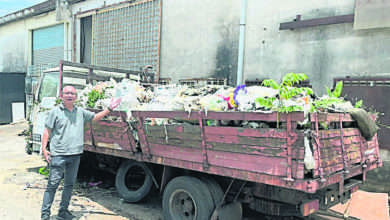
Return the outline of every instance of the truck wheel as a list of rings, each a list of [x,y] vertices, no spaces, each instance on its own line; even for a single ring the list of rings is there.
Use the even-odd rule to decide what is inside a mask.
[[[163,195],[163,200],[162,202],[164,218],[171,220],[202,220],[209,219],[214,208],[214,204],[213,199],[209,190],[206,184],[200,180],[194,177],[183,176],[181,177],[177,177],[168,183]]]
[[[213,199],[213,201],[216,208],[221,202],[223,198],[224,194],[220,186],[214,179],[205,177],[204,178],[202,177],[201,179],[207,186],[210,192]]]
[[[135,161],[129,160],[123,162],[120,166],[116,175],[116,183],[115,181],[116,188],[120,196],[127,202],[138,202],[145,198],[150,191],[153,184],[152,179],[150,175],[151,171],[149,169],[146,164]]]

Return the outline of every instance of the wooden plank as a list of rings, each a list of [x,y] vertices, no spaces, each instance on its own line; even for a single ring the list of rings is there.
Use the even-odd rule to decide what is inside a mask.
[[[305,170],[304,166],[304,162],[300,160],[296,161],[298,160],[293,160],[292,163],[292,177],[295,179],[303,179],[304,177],[304,170]]]
[[[275,121],[285,122],[287,119],[287,114],[272,112],[273,113],[251,112],[216,112],[208,111],[206,117],[204,117],[208,119],[221,120],[237,120],[254,121],[258,121],[277,122]],[[292,112],[291,115],[291,120],[296,122],[297,121],[303,121],[304,117],[303,112]]]
[[[329,154],[321,154],[321,161],[331,161],[336,159],[342,161],[342,156],[341,152],[334,152],[336,153],[329,152]],[[355,151],[353,152],[347,152],[347,155],[348,161],[352,160],[356,160],[361,158],[361,155],[359,151]],[[315,158],[316,160],[316,157]]]
[[[132,111],[132,116],[136,117],[151,118],[169,118],[173,119],[177,118],[178,119],[195,120],[199,119],[201,116],[201,112],[191,112],[191,113],[183,111]]]
[[[321,149],[320,147],[321,153],[326,153],[330,151],[338,151],[340,149],[341,151],[341,146],[339,145],[333,145],[327,144],[321,141]],[[346,152],[355,151],[360,151],[360,143],[354,143],[350,144],[345,144],[344,147],[346,151]]]
[[[188,148],[169,145],[161,144],[157,144],[151,143],[149,144],[151,155],[154,156],[169,158],[179,160],[184,160],[192,162],[201,163],[202,163],[202,149]]]
[[[325,139],[337,137],[340,137],[340,130],[338,129],[331,129],[327,130],[321,130],[319,131],[319,135],[320,139]],[[359,136],[360,132],[357,128],[346,128],[342,130],[344,131],[343,132],[344,136]]]
[[[322,147],[321,152],[321,158],[325,160],[326,159],[331,158],[336,156],[340,156],[342,155],[342,151],[340,147],[339,149],[334,149],[330,148],[324,149]],[[360,150],[349,150],[345,153],[350,154],[359,154],[360,156]],[[315,154],[315,158],[316,160],[316,156]]]
[[[328,175],[341,170],[344,169],[344,166],[341,155],[338,158],[321,160],[321,164],[324,172],[324,174]],[[347,154],[348,159],[347,163],[349,168],[352,164],[360,163],[361,161],[360,157],[360,153],[356,152],[353,154]],[[317,167],[314,171],[314,175],[317,176],[319,175],[319,171]]]
[[[208,153],[208,160],[210,165],[215,166],[225,167],[239,170],[243,170],[250,171],[272,175],[281,176],[285,176],[287,168],[287,162],[286,158],[272,157],[268,157],[257,155],[251,155],[235,153],[217,151],[209,150]]]
[[[342,121],[345,122],[349,122],[356,121],[349,115],[351,114],[333,113],[315,113],[318,114],[318,121],[321,122],[326,122],[324,123],[332,122],[339,122],[340,120],[340,116],[342,117]]]
[[[278,138],[287,138],[287,133],[285,129],[278,129],[266,128],[254,129],[238,127],[205,127],[205,130],[206,136],[209,135],[215,134],[216,135],[222,135],[250,137],[259,137]]]
[[[114,136],[113,138],[107,139],[106,137],[100,136],[94,136],[95,144],[98,146],[106,147],[109,148],[126,150],[130,150],[130,145],[129,140],[127,136]]]
[[[299,148],[297,147],[292,148],[292,159],[296,159],[303,160],[305,155],[305,150],[303,146]]]
[[[208,153],[208,160],[210,165],[213,166],[213,165],[223,167],[230,168],[238,170],[243,170],[250,171],[272,175],[280,176],[284,176],[287,168],[286,159],[284,158],[272,157],[268,157],[257,155],[248,155],[236,153],[225,152],[209,150]],[[150,144],[151,152],[153,156],[161,157],[179,160],[184,160],[192,162],[201,163],[202,161],[202,156],[201,149],[182,148],[174,146],[158,144]]]
[[[287,147],[287,139],[282,138],[262,137],[256,137],[240,136],[236,136],[220,134],[210,134],[210,133],[206,135],[206,141],[210,143],[214,143],[212,142],[219,143],[232,144],[253,145],[259,146],[278,147]]]
[[[185,124],[179,125],[162,125],[160,126],[156,125],[152,126],[150,125],[144,124],[144,130],[148,131],[148,133],[164,133],[165,135],[165,130],[170,133],[170,132],[177,133],[200,133],[200,129],[199,125],[189,125]]]
[[[352,153],[348,153],[347,156],[348,160],[348,164],[359,163],[361,162],[361,157],[360,152],[354,152]]]
[[[326,158],[328,159],[324,160],[323,159],[320,161],[321,165],[323,168],[330,167],[334,166],[338,164],[343,164],[343,160],[341,156],[336,156],[332,158]]]
[[[210,143],[207,144],[209,149],[216,151],[237,153],[248,154],[267,156],[282,157],[286,157],[287,155],[287,149],[285,148],[263,146],[248,145],[234,144],[212,143],[208,142]]]
[[[201,141],[201,138],[200,133],[183,133],[171,132],[167,132],[167,134],[163,131],[158,133],[152,132],[148,132],[147,135],[148,139],[151,138],[162,138],[167,139],[165,138],[171,139],[190,140],[194,140]]]
[[[170,138],[166,139],[164,136],[164,138],[151,136],[149,137],[148,138],[148,142],[151,144],[158,144],[169,145],[178,147],[195,148],[201,148],[201,140],[192,140],[186,139]]]
[[[320,139],[321,144],[325,147],[341,146],[341,136],[337,137],[336,137],[325,139]],[[358,136],[345,136],[343,139],[344,146],[345,145],[356,144],[360,144],[360,137]]]
[[[323,169],[324,173],[324,175],[329,175],[339,171],[343,170],[344,166],[342,163],[339,163],[339,164],[332,166],[326,167]]]
[[[247,145],[233,144],[212,143],[208,143],[208,147],[214,150],[221,151],[240,153],[249,154],[254,154],[259,155],[268,156],[287,157],[287,148],[270,147],[266,146]],[[295,159],[304,159],[304,148],[302,147],[300,148],[293,148],[292,151],[292,158]]]
[[[331,166],[323,168],[323,175],[325,175],[325,179],[327,175],[330,175],[340,171],[344,169],[344,165],[341,163]],[[318,170],[314,170],[314,178],[319,177],[319,170],[317,169]]]

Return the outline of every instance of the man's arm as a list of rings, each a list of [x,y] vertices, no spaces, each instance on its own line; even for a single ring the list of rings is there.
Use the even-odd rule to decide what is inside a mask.
[[[50,156],[52,154],[48,151],[47,150],[47,145],[51,132],[52,131],[48,128],[45,128],[43,133],[42,140],[42,152],[46,161],[47,161],[49,164],[51,160]]]
[[[98,121],[100,120],[108,114],[109,114],[110,111],[108,109],[104,109],[104,110],[98,113],[94,116],[93,121]]]
[[[98,121],[102,119],[102,118],[108,114],[109,114],[109,112],[114,110],[115,108],[119,106],[121,102],[121,98],[117,98],[119,99],[111,99],[110,106],[102,111],[98,113],[94,116],[93,121]]]

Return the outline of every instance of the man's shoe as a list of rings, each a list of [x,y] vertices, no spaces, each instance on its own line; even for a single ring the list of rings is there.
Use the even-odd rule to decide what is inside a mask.
[[[76,217],[68,210],[64,211],[60,211],[57,216],[57,219],[60,220],[70,220]]]

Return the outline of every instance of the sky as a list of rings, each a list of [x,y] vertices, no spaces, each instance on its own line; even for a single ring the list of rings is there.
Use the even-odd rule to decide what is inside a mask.
[[[1,17],[10,13],[32,6],[41,2],[46,1],[44,0],[0,0],[0,17]]]

